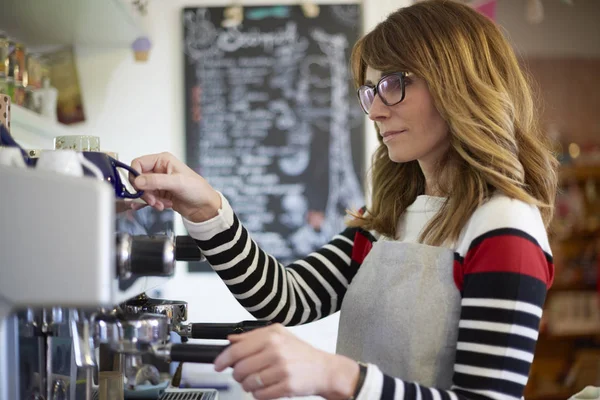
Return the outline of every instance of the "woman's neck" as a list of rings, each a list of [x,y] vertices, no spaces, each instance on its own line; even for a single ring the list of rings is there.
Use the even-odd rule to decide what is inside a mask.
[[[428,182],[426,182],[426,185],[424,194],[428,196],[437,197],[444,197],[444,195],[437,185],[432,185]]]
[[[451,189],[449,185],[452,179],[453,169],[454,171],[453,163],[448,161],[442,169],[439,166],[421,162],[419,163],[423,174],[425,178],[425,187],[424,194],[429,196],[444,197],[448,197],[449,193]]]

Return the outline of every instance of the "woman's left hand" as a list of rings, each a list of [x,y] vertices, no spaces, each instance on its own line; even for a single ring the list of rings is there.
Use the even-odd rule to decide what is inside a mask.
[[[294,396],[325,395],[330,392],[332,373],[336,368],[332,368],[336,362],[335,355],[319,350],[299,339],[280,324],[274,324],[267,327],[258,329],[246,333],[227,336],[231,345],[215,359],[215,370],[221,371],[228,367],[233,367],[233,378],[240,383],[245,391],[251,392],[256,399],[271,399]],[[358,366],[355,371],[358,375]]]

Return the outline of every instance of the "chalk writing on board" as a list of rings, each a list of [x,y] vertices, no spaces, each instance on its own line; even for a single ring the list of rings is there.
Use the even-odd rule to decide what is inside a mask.
[[[240,25],[223,27],[224,7],[186,8],[183,15],[184,32],[187,163],[227,197],[237,215],[261,247],[282,262],[291,262],[320,247],[344,228],[345,210],[361,207],[364,203],[362,186],[364,135],[359,109],[349,73],[350,48],[360,33],[359,4],[323,5],[317,18],[305,18],[300,6],[244,7],[244,13],[249,16]]]

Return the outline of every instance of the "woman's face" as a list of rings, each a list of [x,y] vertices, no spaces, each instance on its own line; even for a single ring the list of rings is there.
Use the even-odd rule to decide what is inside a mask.
[[[400,103],[390,106],[384,104],[379,95],[375,96],[368,115],[377,125],[384,144],[387,146],[390,159],[395,162],[406,162],[418,160],[422,168],[428,166],[433,166],[444,154],[449,146],[449,128],[435,107],[426,82],[412,74],[408,74],[405,78],[405,97]],[[382,72],[368,67],[366,71],[365,85],[376,85],[382,76]]]

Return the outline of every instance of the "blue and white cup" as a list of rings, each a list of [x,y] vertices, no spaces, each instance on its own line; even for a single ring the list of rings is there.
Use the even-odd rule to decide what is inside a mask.
[[[119,172],[119,168],[125,169],[133,175],[138,177],[139,173],[128,165],[119,161],[105,153],[99,152],[90,152],[84,151],[81,154],[98,168],[99,168],[103,176],[103,179],[111,184],[114,188],[116,197],[124,199],[135,199],[141,197],[144,192],[142,191],[138,191],[130,192],[124,180]]]

